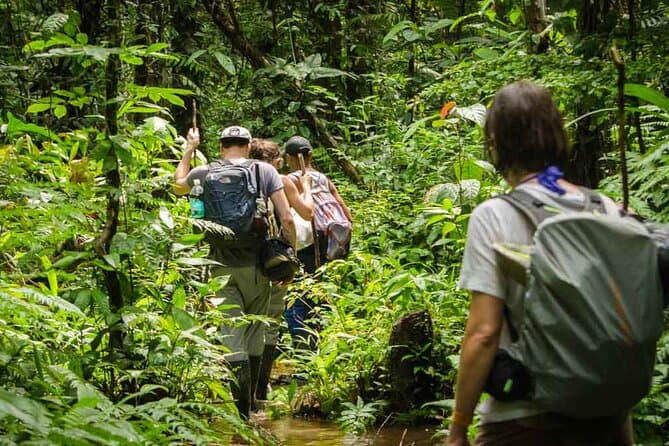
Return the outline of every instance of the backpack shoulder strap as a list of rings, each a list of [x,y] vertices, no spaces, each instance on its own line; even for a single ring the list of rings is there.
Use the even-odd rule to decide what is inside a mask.
[[[590,212],[600,212],[602,215],[607,213],[605,204],[600,194],[588,188],[584,187],[579,187],[585,197],[585,203],[584,210]]]
[[[521,189],[515,189],[508,193],[497,197],[509,203],[526,217],[535,230],[543,220],[555,215],[555,212],[549,211],[544,203],[529,193]],[[606,208],[603,200],[600,194],[590,189],[583,187],[579,187],[584,196],[585,200],[582,210],[588,212],[598,212],[606,215]]]
[[[536,231],[536,229],[542,221],[554,215],[554,213],[548,211],[545,207],[545,203],[535,197],[527,192],[519,189],[515,189],[508,193],[498,196],[498,198],[502,199],[510,204],[524,216],[531,224]]]

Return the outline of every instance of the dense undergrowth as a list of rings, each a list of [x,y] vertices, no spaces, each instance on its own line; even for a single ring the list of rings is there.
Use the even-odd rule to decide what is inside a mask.
[[[185,108],[185,98],[194,93],[204,98],[203,150],[210,158],[216,154],[216,130],[230,120],[249,126],[254,134],[282,140],[297,131],[318,141],[299,110],[322,117],[339,146],[316,148],[316,162],[336,183],[354,212],[354,248],[348,259],[328,264],[320,280],[295,283],[292,297],[307,289],[319,300],[319,350],[285,354],[307,383],[275,389],[269,409],[275,415],[298,414],[317,403],[315,414],[336,420],[349,432],[360,433],[379,423],[440,423],[441,434],[447,429],[458,353],[468,306],[468,295],[456,287],[468,216],[478,203],[506,188],[485,158],[480,128],[486,105],[498,87],[524,77],[547,85],[559,104],[574,142],[585,145],[584,135],[600,140],[604,149],[596,161],[598,186],[615,198],[621,198],[615,117],[615,68],[605,55],[583,57],[584,48],[560,33],[557,18],[552,51],[532,56],[524,49],[531,36],[512,24],[493,19],[488,12],[467,17],[466,37],[449,45],[430,40],[431,31],[421,28],[418,40],[402,22],[383,30],[379,62],[384,67],[356,79],[368,94],[350,100],[327,81],[345,76],[314,55],[292,64],[283,59],[259,71],[242,64],[235,86],[207,79],[178,88],[136,85],[129,67],[166,62],[196,67],[199,75],[206,69],[196,58],[173,53],[163,44],[117,48],[89,45],[74,14],[53,16],[30,36],[32,43],[25,47],[25,70],[40,79],[58,66],[65,66],[72,76],[41,97],[17,101],[12,95],[23,87],[10,68],[0,72],[8,91],[3,97],[0,169],[0,440],[2,444],[221,444],[240,437],[256,444],[273,442],[258,428],[241,422],[230,400],[229,377],[217,338],[217,326],[234,322],[222,319],[210,299],[220,284],[205,275],[207,247],[189,227],[187,202],[173,195],[170,182],[181,149],[172,113]],[[627,78],[651,88],[628,84],[630,110],[640,113],[640,127],[629,126],[629,163],[632,206],[646,217],[669,222],[669,147],[668,142],[669,102],[663,94],[667,55],[655,46],[651,27],[638,43],[647,55],[627,64]],[[432,401],[403,412],[394,411],[387,401],[392,390],[388,375],[389,339],[393,323],[408,312],[428,310],[435,330],[432,344],[412,353],[430,365],[415,371],[434,383]],[[669,437],[669,333],[660,339],[652,392],[633,410],[638,444],[659,445]],[[105,62],[114,55],[122,61],[119,94],[109,99],[102,88]],[[110,221],[109,202],[118,201],[117,231],[106,251],[97,244]],[[338,168],[332,155],[344,155],[360,172],[364,183],[356,186]],[[414,77],[405,73],[406,55],[416,40],[424,53]],[[117,103],[112,134],[105,106]],[[447,117],[438,114],[448,100],[458,104]],[[119,172],[120,188],[109,185],[109,171]],[[216,59],[230,71],[229,60],[219,53]],[[113,290],[123,297],[123,306],[116,308]],[[293,36],[306,45],[313,36]],[[431,22],[436,31],[447,22]]]

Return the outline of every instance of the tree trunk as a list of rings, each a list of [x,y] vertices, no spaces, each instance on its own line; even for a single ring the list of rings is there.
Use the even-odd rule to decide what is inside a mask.
[[[255,70],[271,66],[269,61],[245,36],[240,26],[231,0],[225,0],[228,10],[223,10],[222,0],[202,0],[202,3],[210,14],[215,24],[229,40],[234,50],[246,58]],[[356,184],[362,184],[362,178],[353,164],[334,150],[339,146],[337,142],[320,119],[301,108],[298,111],[298,117],[305,122],[313,134],[318,135],[329,156],[339,165],[347,176]],[[295,83],[292,88],[298,93],[302,88]]]
[[[81,21],[80,25],[81,31],[87,35],[91,44],[97,44],[103,33],[100,33],[101,25],[101,14],[103,10],[103,0],[76,0],[76,10],[80,13]]]
[[[437,385],[432,377],[425,372],[432,363],[432,357],[433,327],[430,315],[425,309],[404,316],[394,323],[390,337],[389,344],[391,348],[387,361],[387,368],[391,387],[389,393],[389,401],[392,410],[405,413],[420,407],[424,403],[434,400]]]
[[[530,46],[530,51],[535,54],[538,54],[546,52],[548,48],[548,40],[546,36],[542,34],[546,27],[546,9],[545,0],[532,0],[527,2],[524,9],[524,16],[528,29],[532,34],[532,42]]]
[[[104,261],[104,257],[108,255],[112,240],[117,231],[120,203],[120,174],[118,160],[113,149],[113,143],[109,141],[111,148],[107,158],[112,160],[112,167],[105,173],[106,183],[108,189],[107,198],[108,199],[105,224],[99,236],[95,242],[95,250],[98,256]],[[104,112],[108,138],[118,133],[117,115],[118,107],[117,101],[120,66],[120,61],[117,55],[111,55],[107,61],[106,74],[106,103]],[[121,31],[120,16],[121,9],[120,0],[109,0],[106,6],[107,18],[107,37],[112,47],[118,47],[121,41],[120,36]],[[119,315],[124,303],[119,276],[115,270],[104,269],[103,273],[109,299],[111,312]],[[112,355],[122,348],[123,333],[119,327],[118,320],[111,322],[110,330],[110,347]]]

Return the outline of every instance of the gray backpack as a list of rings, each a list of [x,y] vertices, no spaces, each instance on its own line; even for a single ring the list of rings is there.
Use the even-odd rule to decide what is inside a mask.
[[[606,215],[600,196],[586,189],[586,208],[573,212],[556,213],[531,195],[521,190],[515,190],[501,197],[526,216],[536,229],[533,246],[529,250],[507,245],[496,245],[495,249],[504,269],[504,262],[528,266],[525,272],[526,286],[522,323],[515,330],[508,319],[513,342],[508,350],[499,352],[501,367],[493,366],[495,397],[504,401],[504,393],[515,393],[514,399],[530,399],[549,411],[580,418],[586,418],[616,415],[630,409],[646,395],[650,388],[653,372],[657,341],[663,329],[663,296],[658,261],[658,249],[647,227],[633,218]],[[500,367],[520,370],[499,372]]]
[[[237,234],[247,233],[251,231],[256,209],[256,201],[259,195],[257,177],[257,166],[253,170],[256,160],[247,160],[237,165],[226,160],[218,160],[211,163],[204,182],[204,192],[203,199],[205,207],[205,219],[220,224],[229,228]]]

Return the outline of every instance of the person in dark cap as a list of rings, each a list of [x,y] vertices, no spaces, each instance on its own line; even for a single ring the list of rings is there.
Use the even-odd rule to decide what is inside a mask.
[[[298,135],[287,140],[284,146],[288,167],[293,172],[288,175],[302,194],[301,178],[304,174],[311,176],[311,192],[314,203],[312,240],[306,240],[302,246],[298,243],[297,256],[303,264],[307,273],[314,274],[318,267],[337,256],[328,255],[332,250],[332,243],[328,243],[332,232],[329,230],[335,227],[344,229],[344,234],[348,231],[348,239],[344,236],[342,243],[346,245],[343,251],[348,252],[352,216],[350,210],[338,192],[336,186],[323,174],[312,167],[312,144],[305,138]],[[298,347],[314,347],[315,338],[309,335],[310,331],[305,322],[310,319],[310,315],[314,307],[314,301],[306,294],[294,301],[293,305],[286,308],[284,315],[294,344]]]
[[[217,222],[225,221],[226,216],[230,217],[238,207],[225,202],[229,196],[250,198],[249,203],[255,210],[258,196],[247,193],[248,189],[260,190],[264,196],[269,198],[280,221],[284,237],[295,247],[295,225],[281,179],[275,168],[269,164],[249,159],[249,146],[251,135],[248,129],[240,126],[232,126],[224,129],[220,134],[220,160],[190,170],[190,161],[199,143],[199,133],[196,128],[189,130],[187,137],[187,147],[175,173],[176,192],[181,195],[189,193],[197,180],[204,188],[205,219]],[[256,235],[257,243],[253,243],[254,237],[247,236],[230,245],[211,246],[211,257],[221,264],[211,269],[212,277],[228,276],[227,282],[216,294],[223,312],[232,320],[245,315],[267,315],[270,298],[271,284],[269,278],[261,273],[258,257],[266,233]],[[243,324],[226,324],[221,327],[223,344],[231,351],[225,357],[236,376],[236,382],[231,385],[234,398],[241,416],[248,419],[253,402],[264,346],[264,324],[260,322]],[[213,192],[226,187],[236,187],[241,190],[233,190],[225,194],[219,194],[217,200],[212,200]],[[240,183],[232,181],[243,177]]]

